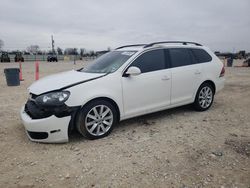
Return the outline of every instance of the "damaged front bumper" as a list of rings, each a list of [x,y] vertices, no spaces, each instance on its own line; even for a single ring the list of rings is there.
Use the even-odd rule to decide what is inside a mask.
[[[44,109],[37,106],[34,102],[29,100],[22,108],[20,113],[23,125],[24,125],[28,138],[32,141],[38,142],[49,143],[61,143],[68,142],[69,138],[68,137],[69,132],[73,129],[74,125],[74,121],[76,113],[77,113],[78,107],[72,107],[70,108],[65,105],[61,107]]]
[[[40,119],[32,119],[24,110],[24,106],[21,110],[21,116],[22,122],[26,130],[27,135],[31,141],[41,142],[48,143],[61,143],[68,142],[68,131],[69,123],[71,119],[71,116],[61,117],[59,118],[53,115],[49,117]]]

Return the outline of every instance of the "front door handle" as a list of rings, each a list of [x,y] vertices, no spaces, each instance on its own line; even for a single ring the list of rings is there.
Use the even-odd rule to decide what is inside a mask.
[[[170,77],[168,76],[163,76],[162,80],[165,81],[166,80],[170,80]]]

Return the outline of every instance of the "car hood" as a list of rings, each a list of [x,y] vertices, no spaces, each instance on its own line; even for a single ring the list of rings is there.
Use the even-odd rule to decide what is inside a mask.
[[[43,78],[35,82],[28,88],[29,92],[34,94],[37,95],[51,91],[56,90],[62,89],[69,86],[69,87],[72,85],[76,85],[86,81],[91,80],[96,78],[101,77],[105,75],[104,73],[86,73],[78,71],[73,70],[71,71],[63,72],[49,76]]]

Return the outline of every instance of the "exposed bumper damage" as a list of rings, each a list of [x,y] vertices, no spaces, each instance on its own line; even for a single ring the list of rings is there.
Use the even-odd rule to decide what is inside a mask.
[[[70,107],[63,105],[59,107],[51,108],[42,108],[38,106],[33,100],[28,100],[26,104],[22,108],[20,113],[22,121],[26,130],[26,132],[30,140],[32,141],[48,143],[61,143],[68,142],[68,133],[73,129],[75,116],[78,109],[78,107]]]

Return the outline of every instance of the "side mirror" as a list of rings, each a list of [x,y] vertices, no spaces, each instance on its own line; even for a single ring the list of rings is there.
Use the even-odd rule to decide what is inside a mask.
[[[136,76],[142,73],[141,72],[141,71],[138,67],[132,66],[130,67],[129,67],[125,74],[131,76]]]

